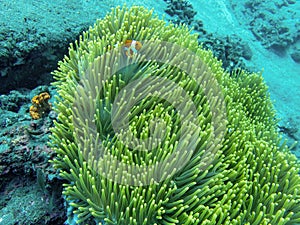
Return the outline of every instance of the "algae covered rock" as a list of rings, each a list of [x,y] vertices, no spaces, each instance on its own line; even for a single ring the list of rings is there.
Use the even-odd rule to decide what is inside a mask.
[[[277,131],[277,122],[267,88],[260,74],[250,74],[244,71],[230,75],[222,69],[222,64],[212,54],[199,46],[196,35],[192,35],[187,27],[169,24],[152,15],[154,13],[142,7],[122,8],[117,7],[103,19],[99,20],[73,44],[70,45],[69,54],[59,63],[59,67],[54,73],[54,85],[59,93],[54,107],[58,115],[58,120],[52,130],[51,145],[57,154],[54,164],[65,181],[64,194],[79,224],[103,223],[120,225],[177,224],[293,224],[300,221],[299,165],[287,147],[280,145],[280,138]]]

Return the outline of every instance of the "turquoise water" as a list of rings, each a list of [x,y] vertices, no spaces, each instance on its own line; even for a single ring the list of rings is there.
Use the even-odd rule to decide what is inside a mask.
[[[142,1],[56,0],[51,2],[32,0],[0,0],[0,111],[1,115],[0,128],[0,225],[17,224],[73,224],[77,218],[73,216],[72,209],[61,195],[63,182],[48,160],[54,159],[55,154],[48,144],[50,132],[58,115],[52,110],[57,92],[51,84],[54,80],[51,73],[57,68],[57,64],[68,52],[69,43],[74,43],[84,31],[94,24],[97,19],[103,19],[112,7],[121,6],[125,3],[128,7],[138,5],[151,9],[162,19],[179,25],[186,24],[192,33],[198,35],[198,41],[204,48],[213,52],[214,56],[223,61],[222,68],[231,75],[241,68],[250,72],[261,73],[269,89],[270,96],[275,108],[278,121],[278,131],[290,152],[300,159],[300,124],[300,1],[290,0],[260,1],[218,0],[196,0],[190,1],[178,0]],[[32,99],[42,93],[49,93],[51,99],[44,101],[43,110],[36,121],[33,117],[34,111]],[[88,224],[95,224],[91,219]]]

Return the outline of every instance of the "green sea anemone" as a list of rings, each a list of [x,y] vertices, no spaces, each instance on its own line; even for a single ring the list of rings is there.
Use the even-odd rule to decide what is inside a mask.
[[[266,224],[295,224],[300,222],[300,187],[299,164],[286,146],[282,145],[277,130],[277,119],[266,86],[260,74],[248,73],[244,71],[230,75],[222,69],[220,61],[213,57],[212,53],[201,48],[197,40],[197,35],[193,35],[187,27],[169,24],[152,15],[152,11],[136,6],[129,9],[117,7],[103,19],[98,21],[73,44],[69,47],[69,54],[59,64],[58,70],[53,73],[58,94],[55,105],[58,118],[52,131],[51,145],[58,155],[53,162],[65,181],[63,193],[77,218],[78,224],[90,224],[101,223],[119,225],[186,224],[247,224],[251,225]]]

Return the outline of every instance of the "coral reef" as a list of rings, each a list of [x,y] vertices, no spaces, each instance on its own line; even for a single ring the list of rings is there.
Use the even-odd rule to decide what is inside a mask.
[[[298,119],[299,121],[299,116],[295,116],[297,117],[288,117],[283,119],[279,121],[278,128],[280,133],[282,134],[283,138],[288,146],[290,146],[291,152],[292,152],[296,155],[299,160],[300,158],[299,144],[300,138],[299,140],[300,134],[299,125],[297,122]]]
[[[297,63],[300,63],[300,48],[296,48],[298,49],[293,50],[291,54],[291,58]]]
[[[219,37],[215,34],[209,33],[204,29],[202,21],[195,19],[196,12],[193,8],[192,4],[187,1],[183,0],[165,0],[168,4],[165,12],[167,13],[172,17],[171,21],[176,24],[185,24],[195,31],[199,36],[198,40],[202,44],[204,48],[211,50],[217,58],[222,60],[222,64],[223,68],[231,72],[239,68],[247,69],[243,60],[251,60],[252,54],[251,49],[248,44],[244,42],[241,38],[236,35],[233,35],[225,37]]]
[[[231,75],[222,69],[221,64],[210,51],[204,50],[198,43],[197,35],[190,34],[188,27],[169,24],[153,16],[151,12],[142,7],[116,8],[103,19],[99,21],[70,46],[69,52],[54,73],[55,85],[59,94],[55,107],[58,117],[51,134],[51,147],[57,152],[57,158],[53,161],[61,176],[65,180],[63,192],[76,217],[76,223],[99,223],[124,225],[174,224],[295,224],[300,222],[300,189],[299,164],[286,146],[281,145],[273,106],[261,75],[240,70]],[[126,40],[139,40],[143,46],[137,54],[130,58],[125,55],[124,48],[118,46]]]
[[[61,194],[61,181],[58,179],[57,172],[49,162],[54,156],[54,152],[48,147],[47,143],[49,138],[50,128],[53,124],[56,114],[52,111],[39,120],[32,120],[29,114],[30,96],[35,96],[39,93],[45,92],[55,94],[54,90],[45,86],[41,86],[31,91],[27,90],[11,91],[9,94],[0,96],[1,129],[0,130],[0,214],[1,224],[41,224],[45,225],[56,224],[62,224],[66,219],[66,215]]]
[[[231,0],[233,11],[236,15],[241,21],[245,21],[251,30],[254,35],[266,48],[274,50],[276,53],[283,54],[290,46],[294,44],[299,40],[300,36],[299,10],[293,10],[294,4],[296,2],[290,1],[283,1],[281,0],[269,2],[267,1],[247,1],[242,5],[240,1]],[[278,16],[278,11],[285,12],[280,14],[283,16]]]
[[[164,0],[167,4],[167,9],[165,9],[165,12],[172,17],[171,21],[176,24],[185,24],[192,28],[201,34],[206,34],[206,31],[204,30],[202,21],[194,18],[197,13],[193,8],[192,4],[189,2],[185,0]]]
[[[55,185],[52,184],[51,188],[47,187],[48,190],[43,190],[36,184],[36,180],[28,177],[16,177],[8,182],[4,189],[1,193],[0,202],[0,224],[11,225],[17,224],[40,225],[63,224],[65,217],[65,211],[62,199],[60,195],[61,187],[61,183],[57,182],[56,181]]]
[[[0,57],[0,79],[1,83],[0,88],[0,93],[6,94],[11,90],[21,88],[28,88],[32,89],[42,84],[49,84],[52,80],[49,73],[56,67],[58,61],[67,51],[67,46],[64,46],[64,43],[52,40],[48,40],[45,36],[45,34],[41,34],[33,27],[22,30],[14,31],[0,30],[0,46],[1,50]],[[74,38],[75,34],[71,37]]]
[[[22,88],[32,89],[40,85],[49,85],[52,80],[50,73],[56,68],[58,62],[67,52],[68,43],[77,38],[80,33],[91,25],[96,19],[105,14],[105,10],[111,9],[112,1],[82,1],[74,4],[74,1],[67,1],[61,2],[57,1],[47,2],[42,2],[36,1],[29,6],[26,2],[10,1],[5,1],[1,3],[1,9],[0,16],[1,20],[0,33],[0,94],[6,94],[12,90]]]
[[[253,54],[248,44],[243,42],[242,39],[237,36],[231,35],[233,36],[227,36],[226,38],[216,37],[216,35],[209,34],[204,37],[199,37],[199,41],[205,49],[211,50],[217,58],[221,60],[223,68],[231,73],[238,69],[246,69],[251,70],[245,66],[244,60],[250,60]]]

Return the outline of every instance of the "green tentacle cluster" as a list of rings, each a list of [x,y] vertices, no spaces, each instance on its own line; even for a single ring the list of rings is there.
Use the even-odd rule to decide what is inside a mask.
[[[169,24],[152,15],[152,12],[142,7],[116,8],[86,32],[69,49],[69,54],[59,64],[58,70],[54,72],[55,84],[59,94],[55,106],[59,118],[52,129],[51,144],[57,155],[53,165],[60,171],[61,177],[65,179],[64,194],[77,215],[79,224],[105,223],[118,225],[183,224],[247,224],[251,225],[266,224],[300,224],[300,187],[299,164],[288,148],[281,144],[276,128],[275,114],[265,85],[261,75],[242,71],[235,76],[231,76],[222,70],[221,63],[208,51],[203,50],[198,44],[196,36],[191,34],[187,27]],[[126,40],[141,41],[142,47],[137,54],[131,54],[132,45],[126,45]]]

